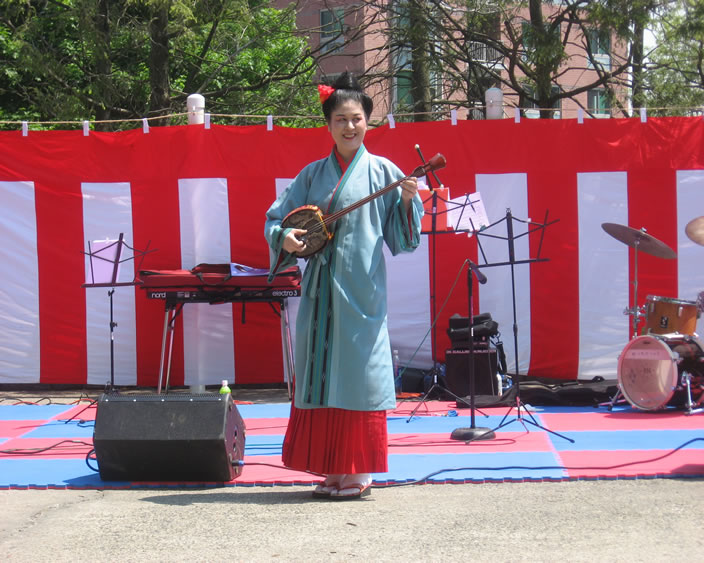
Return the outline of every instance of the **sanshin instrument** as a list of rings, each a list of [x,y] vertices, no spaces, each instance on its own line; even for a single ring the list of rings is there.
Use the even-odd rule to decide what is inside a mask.
[[[325,215],[317,205],[304,205],[290,212],[282,221],[282,227],[306,230],[307,232],[298,238],[307,244],[302,251],[296,253],[297,256],[303,258],[311,256],[322,250],[332,238],[331,225],[343,216],[350,212],[383,195],[402,184],[406,180],[412,177],[420,177],[435,170],[445,167],[446,159],[442,154],[438,153],[427,162],[415,169],[410,175],[400,179],[377,191],[363,198],[349,206],[333,213]]]

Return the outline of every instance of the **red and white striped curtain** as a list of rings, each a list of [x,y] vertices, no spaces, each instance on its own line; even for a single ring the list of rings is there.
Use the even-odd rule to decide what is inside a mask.
[[[389,258],[389,324],[393,348],[400,350],[401,361],[422,369],[444,360],[449,316],[468,312],[466,270],[460,271],[467,257],[480,265],[509,262],[506,210],[514,217],[514,265],[485,267],[488,283],[474,286],[474,312],[490,312],[499,325],[512,372],[565,379],[602,377],[615,378],[618,356],[631,335],[631,319],[622,312],[634,302],[634,252],[600,228],[606,222],[642,228],[677,252],[674,261],[639,253],[638,300],[642,306],[647,294],[693,301],[704,286],[704,249],[685,236],[686,223],[704,214],[704,121],[700,118],[653,118],[646,120],[506,120],[402,124],[370,130],[365,144],[371,152],[388,157],[409,172],[420,163],[414,145],[419,144],[426,157],[443,152],[448,166],[437,173],[453,198],[478,191],[494,226],[473,237],[458,234],[424,235],[422,245],[414,254]],[[109,133],[70,131],[0,132],[0,383],[105,384],[111,374],[108,288],[86,288],[88,242],[123,236],[136,250],[155,250],[144,257],[141,269],[187,269],[204,262],[268,267],[268,251],[263,235],[264,211],[304,164],[328,154],[332,144],[327,130],[193,125]],[[242,324],[242,305],[187,305],[176,333],[171,384],[262,383],[284,381],[279,320],[268,304],[248,303]],[[164,318],[163,302],[148,300],[137,286],[116,287],[114,305],[115,384],[156,386]],[[140,260],[122,263],[119,281],[132,281]],[[547,215],[550,225],[541,233],[526,234],[528,218],[541,224]],[[513,289],[515,293],[518,367],[514,351]],[[433,308],[439,317],[431,331]]]

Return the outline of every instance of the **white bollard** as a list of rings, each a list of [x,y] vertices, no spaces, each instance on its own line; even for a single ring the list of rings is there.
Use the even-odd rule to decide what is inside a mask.
[[[501,89],[497,88],[490,88],[485,92],[486,110],[486,119],[499,119],[503,118],[503,93]]]
[[[189,125],[198,124],[204,124],[205,106],[205,98],[199,94],[192,94],[187,97],[187,107],[188,121]]]

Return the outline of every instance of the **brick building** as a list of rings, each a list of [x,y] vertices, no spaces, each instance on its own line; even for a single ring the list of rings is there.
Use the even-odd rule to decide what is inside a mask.
[[[364,76],[366,91],[374,98],[375,108],[372,121],[382,121],[387,114],[408,111],[410,103],[410,51],[402,49],[392,52],[388,45],[388,30],[390,25],[398,25],[398,20],[380,15],[382,3],[368,4],[345,0],[299,0],[296,6],[298,28],[308,37],[311,47],[322,55],[316,75],[316,81],[328,82],[345,69]],[[553,88],[563,92],[571,92],[584,89],[572,98],[562,98],[553,108],[554,117],[575,118],[580,107],[597,118],[620,114],[616,106],[627,107],[629,90],[624,86],[612,86],[613,98],[619,102],[612,105],[604,86],[585,87],[597,80],[598,74],[587,55],[584,34],[573,26],[569,31],[569,40],[565,47],[566,56],[560,67]],[[456,109],[460,118],[482,118],[485,98],[476,96],[471,101],[465,92],[452,88],[450,79],[441,72],[432,75],[433,106],[439,119],[451,109]],[[607,72],[624,62],[628,47],[614,36],[590,27],[587,31],[596,62]],[[497,50],[478,42],[466,45],[474,64],[492,68],[506,80],[508,76],[505,60]],[[503,93],[504,116],[512,116],[515,107],[522,106],[525,117],[539,117],[528,100],[520,101],[514,89],[487,79],[486,84],[475,84],[481,93],[491,86],[499,86]],[[495,29],[488,31],[508,46],[509,39],[504,30],[499,28],[497,17]],[[559,7],[550,2],[544,2],[543,12],[546,23]],[[520,27],[522,20],[528,22],[529,15],[526,9],[516,9],[513,17]],[[290,3],[286,0],[276,0],[277,6],[284,7]],[[563,23],[561,31],[563,38],[569,24]]]

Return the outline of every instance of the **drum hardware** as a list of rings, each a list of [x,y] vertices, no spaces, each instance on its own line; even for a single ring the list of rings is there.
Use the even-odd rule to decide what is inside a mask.
[[[704,245],[704,216],[691,220],[686,226],[685,231],[686,235],[695,243],[700,245]]]
[[[634,307],[630,307],[623,310],[623,315],[632,315],[634,319],[633,323],[635,328],[637,327],[641,319],[646,317],[645,307],[641,306],[636,306]]]
[[[639,230],[623,225],[612,223],[602,223],[602,229],[610,235],[630,247],[634,248],[634,280],[633,305],[630,309],[626,309],[623,313],[633,316],[632,327],[633,331],[632,334],[634,339],[638,334],[638,325],[643,315],[637,304],[638,302],[638,257],[639,251],[658,257],[666,259],[674,259],[677,255],[671,248],[651,235],[647,233],[645,227]]]
[[[615,393],[608,402],[598,404],[599,407],[602,407],[606,406],[608,411],[612,411],[614,406],[620,404],[628,403],[628,402],[622,392],[619,384]]]
[[[612,411],[614,406],[620,404],[628,403],[628,402],[623,395],[621,391],[620,386],[612,398],[608,401],[604,403],[601,403],[597,406],[601,407],[606,406],[608,411]]]
[[[687,410],[685,414],[689,415],[704,411],[700,406],[704,398],[704,394],[701,394],[698,401],[695,403],[693,403],[692,398],[691,385],[692,375],[688,372],[684,372],[682,376],[682,383],[686,389],[686,406]],[[692,408],[696,406],[701,408]]]

